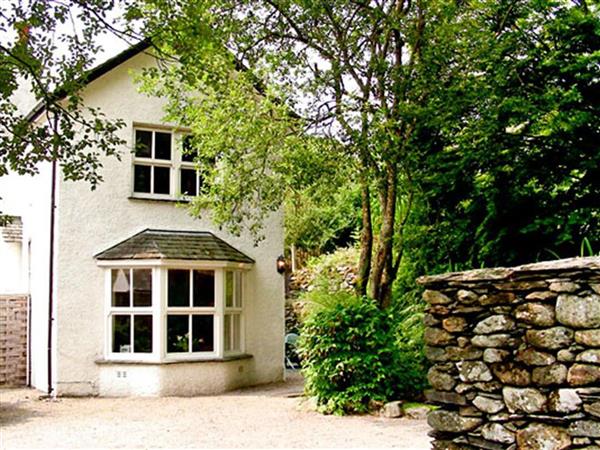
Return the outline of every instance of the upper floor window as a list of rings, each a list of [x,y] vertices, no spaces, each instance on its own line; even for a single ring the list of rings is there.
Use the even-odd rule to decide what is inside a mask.
[[[134,185],[134,192],[141,193],[171,195],[172,147],[172,133],[164,132],[136,129],[135,134]]]
[[[134,129],[135,137],[135,147],[133,163],[133,193],[142,197],[176,198],[182,196],[197,196],[201,186],[201,179],[198,173],[193,155],[189,151],[190,140],[187,135],[182,135],[168,131],[138,128]]]
[[[190,150],[191,142],[189,135],[182,137],[182,144],[181,165],[179,173],[179,181],[180,191],[181,195],[196,196],[201,188],[201,178],[197,172],[194,160],[194,156]]]

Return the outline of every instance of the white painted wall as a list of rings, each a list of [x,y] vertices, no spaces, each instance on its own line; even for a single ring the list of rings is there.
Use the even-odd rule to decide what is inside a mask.
[[[21,216],[23,224],[23,240],[20,251],[20,266],[13,266],[11,276],[12,280],[0,273],[0,292],[11,290],[10,285],[18,285],[15,289],[23,293],[29,293],[31,297],[31,319],[32,339],[30,343],[32,366],[32,385],[43,390],[47,390],[47,337],[49,280],[48,276],[49,258],[50,172],[50,164],[41,164],[39,168],[39,174],[35,176],[19,176],[13,173],[0,178],[0,210],[5,214]],[[0,266],[16,261],[16,255],[3,252],[0,248]]]
[[[206,219],[191,218],[186,210],[171,203],[127,198],[131,195],[133,123],[162,124],[162,100],[138,94],[129,73],[154,62],[150,56],[140,54],[92,83],[82,93],[87,105],[100,108],[108,117],[123,118],[128,125],[120,134],[128,143],[121,151],[121,162],[115,158],[105,159],[102,171],[105,181],[93,193],[84,182],[60,182],[59,228],[57,262],[57,344],[57,386],[59,395],[86,395],[100,393],[126,395],[155,393],[158,385],[161,393],[190,395],[191,391],[177,390],[179,377],[193,377],[214,386],[203,393],[214,392],[244,384],[256,384],[280,380],[283,375],[283,349],[284,317],[283,278],[275,270],[276,257],[283,252],[283,229],[281,215],[273,215],[266,224],[266,239],[256,248],[248,236],[235,237],[217,229]],[[104,301],[104,275],[94,259],[93,255],[145,228],[210,231],[256,260],[255,268],[247,275],[246,310],[246,352],[254,355],[251,360],[243,362],[244,377],[233,376],[240,364],[224,363],[203,363],[135,368],[130,379],[147,379],[150,386],[139,391],[123,389],[123,380],[116,380],[116,367],[100,365],[94,362],[103,357],[105,319],[103,311]],[[234,380],[225,384],[219,379]]]
[[[19,294],[28,293],[27,288],[26,273],[23,269],[22,242],[5,242],[0,235],[0,294]]]

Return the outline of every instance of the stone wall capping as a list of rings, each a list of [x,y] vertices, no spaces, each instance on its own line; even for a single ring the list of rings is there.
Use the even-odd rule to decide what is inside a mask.
[[[421,278],[418,282],[425,286],[429,303],[426,313],[426,356],[435,363],[429,371],[428,378],[433,389],[426,393],[427,400],[440,408],[429,414],[428,422],[434,428],[432,448],[448,450],[506,449],[532,450],[589,449],[600,450],[600,256],[539,263],[510,268],[486,269]]]
[[[451,281],[470,282],[512,280],[516,280],[525,279],[529,276],[533,277],[537,275],[545,276],[566,271],[571,271],[571,273],[585,275],[592,274],[600,270],[600,257],[578,257],[552,261],[547,261],[510,268],[505,268],[479,269],[463,272],[455,272],[437,275],[419,277],[416,283],[426,286],[437,284],[444,284]]]

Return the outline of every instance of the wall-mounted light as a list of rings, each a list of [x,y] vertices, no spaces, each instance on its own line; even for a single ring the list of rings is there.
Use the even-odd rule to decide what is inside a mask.
[[[285,259],[283,255],[280,255],[277,259],[276,263],[277,271],[278,273],[283,274],[286,270],[286,263]]]

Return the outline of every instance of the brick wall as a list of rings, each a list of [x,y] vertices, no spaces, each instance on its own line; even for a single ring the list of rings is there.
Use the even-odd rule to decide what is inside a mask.
[[[429,400],[441,408],[428,414],[428,422],[433,429],[434,449],[488,449],[557,450],[571,448],[600,449],[600,257],[589,257],[547,262],[506,269],[486,269],[420,278],[419,282],[426,287],[423,297],[429,304],[425,320],[426,353],[432,364],[428,376],[432,389],[425,394]]]
[[[27,331],[28,323],[28,296],[22,295],[0,295],[0,385],[13,386],[25,386],[27,382],[27,345],[28,335]]]

